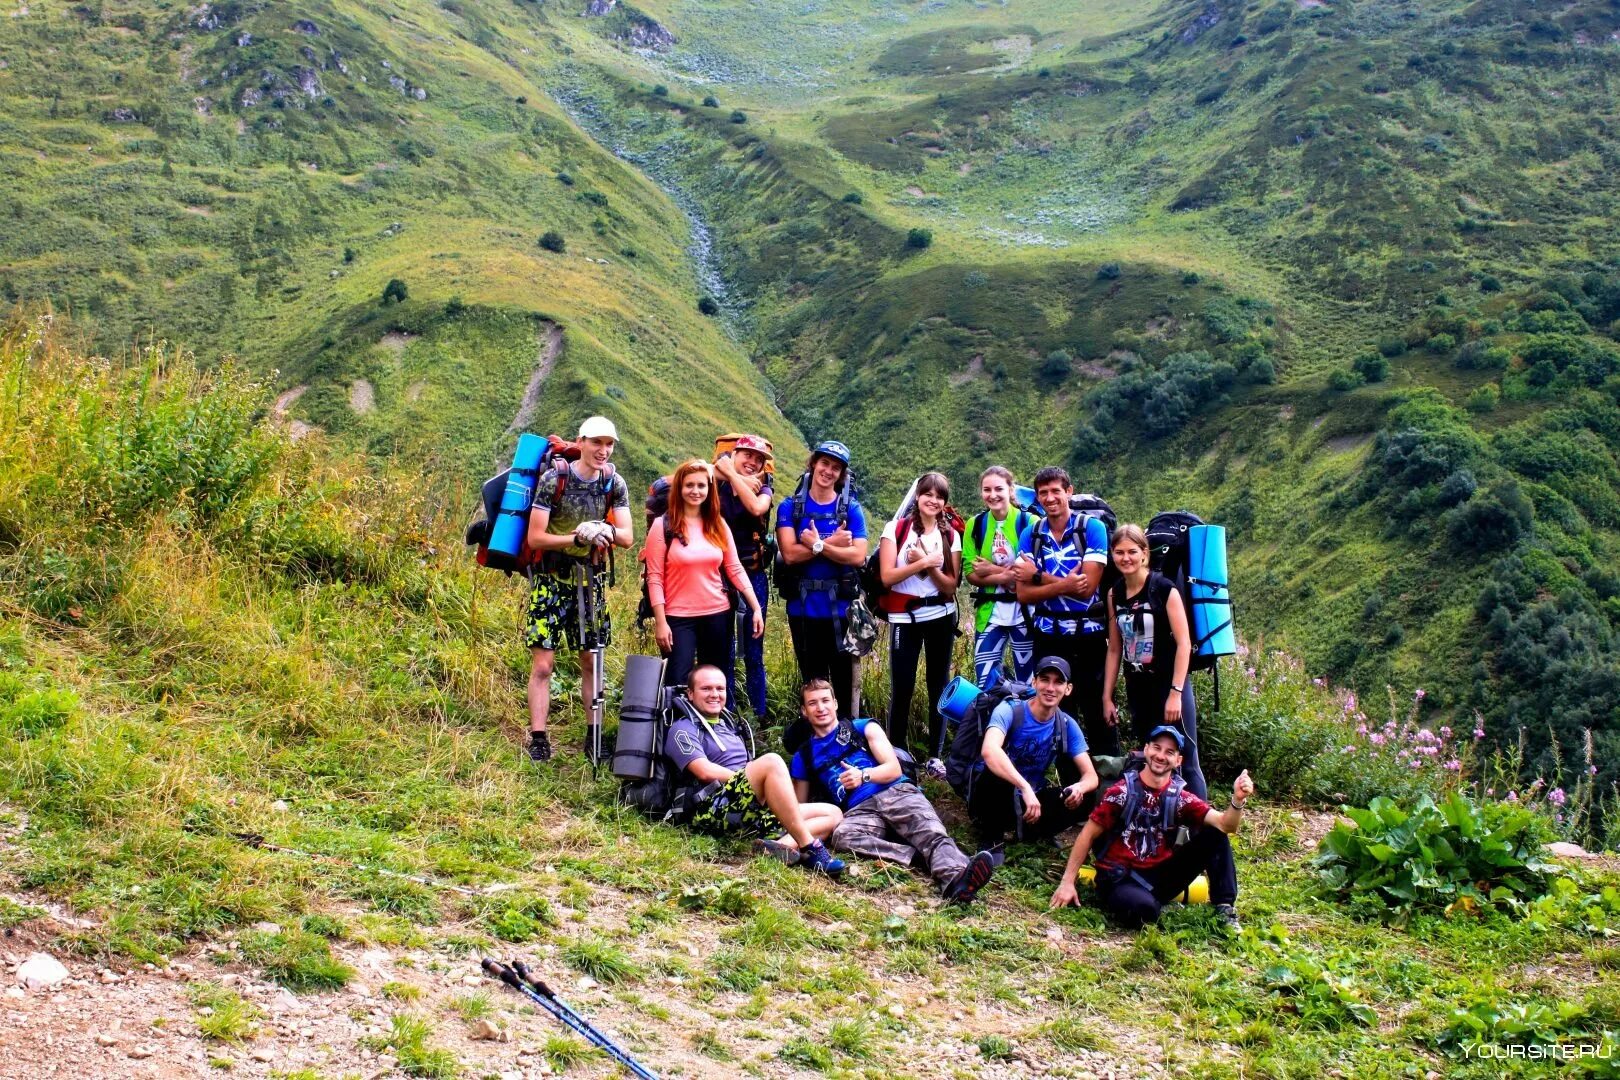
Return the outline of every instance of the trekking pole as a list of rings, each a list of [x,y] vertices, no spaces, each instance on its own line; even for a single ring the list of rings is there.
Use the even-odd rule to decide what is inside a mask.
[[[605,688],[604,651],[600,636],[600,611],[597,599],[595,568],[597,557],[593,552],[590,566],[577,565],[575,570],[577,595],[576,611],[579,623],[579,638],[584,655],[581,660],[589,663],[593,686],[592,698],[587,703],[587,726],[585,753],[593,768],[593,774],[599,769],[603,756],[603,719],[605,708]]]
[[[586,1038],[590,1043],[603,1051],[641,1080],[658,1080],[658,1077],[557,997],[544,982],[532,976],[520,961],[508,966],[490,958],[483,958],[481,965],[486,973],[516,990],[540,1006],[565,1025]]]

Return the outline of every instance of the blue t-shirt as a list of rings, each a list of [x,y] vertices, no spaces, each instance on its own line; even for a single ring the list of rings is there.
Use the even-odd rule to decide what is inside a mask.
[[[1069,759],[1087,752],[1088,746],[1077,721],[1059,709],[1051,720],[1042,723],[1028,708],[1026,702],[1006,701],[995,707],[987,726],[1007,733],[1012,726],[1015,707],[1020,715],[1020,724],[1003,743],[1003,749],[1019,773],[1038,791],[1046,785],[1046,774],[1056,755],[1055,731],[1058,724],[1062,725],[1064,752]],[[984,766],[982,758],[977,767],[982,770]]]
[[[875,721],[858,717],[846,728],[842,723],[824,736],[812,737],[801,751],[793,755],[789,767],[794,780],[809,780],[812,774],[820,780],[837,803],[848,810],[905,778],[903,776],[887,783],[869,781],[848,792],[838,783],[842,772],[841,763],[847,760],[855,769],[876,769],[879,764],[865,743],[867,727]],[[849,735],[852,729],[854,737],[840,742],[840,737]],[[811,768],[806,769],[806,756]]]
[[[1034,559],[1037,537],[1041,538],[1037,569],[1049,580],[1079,574],[1085,564],[1092,563],[1106,566],[1108,561],[1108,538],[1107,529],[1100,517],[1072,512],[1061,539],[1052,537],[1049,521],[1043,518],[1036,528],[1024,536],[1022,552]],[[1084,599],[1067,596],[1055,597],[1039,602],[1033,628],[1042,633],[1062,635],[1083,634],[1107,634],[1106,605],[1100,588]],[[1079,523],[1083,516],[1085,521],[1083,531]]]
[[[804,513],[795,519],[793,512],[793,501],[790,497],[779,506],[776,519],[776,528],[791,528],[795,535],[802,533],[813,521],[819,534],[825,538],[843,526],[847,528],[854,539],[865,539],[867,535],[864,513],[859,504],[852,500],[847,505],[847,520],[840,522],[836,516],[837,500],[824,503],[816,502],[807,495],[804,504]],[[805,591],[802,599],[792,598],[787,601],[787,613],[791,616],[825,619],[841,617],[847,613],[848,601],[837,599],[834,589],[827,587]],[[796,568],[803,581],[833,583],[844,573],[856,574],[859,568],[842,566],[823,556],[817,556]]]

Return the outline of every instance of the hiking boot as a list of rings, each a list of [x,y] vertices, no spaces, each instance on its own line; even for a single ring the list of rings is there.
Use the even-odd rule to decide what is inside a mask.
[[[946,767],[939,757],[931,757],[922,765],[921,770],[924,774],[936,780],[944,781],[947,777]]]
[[[846,870],[846,862],[833,856],[821,841],[814,841],[810,845],[799,850],[798,865],[812,872],[819,872],[835,879],[840,878]]]
[[[543,730],[531,730],[527,748],[528,756],[534,763],[545,763],[552,759],[552,749],[547,732]]]
[[[1241,933],[1242,925],[1234,904],[1215,904],[1212,909],[1220,923],[1233,934]]]
[[[966,905],[973,902],[980,891],[993,875],[997,864],[995,856],[991,851],[985,850],[977,853],[966,868],[948,885],[944,892],[944,898],[951,903]]]
[[[752,846],[755,853],[772,858],[788,866],[797,865],[801,860],[802,853],[797,847],[777,841],[761,838],[754,841]]]

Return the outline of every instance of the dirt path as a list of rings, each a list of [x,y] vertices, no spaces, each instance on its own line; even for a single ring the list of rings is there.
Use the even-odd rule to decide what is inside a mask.
[[[563,340],[563,328],[554,323],[542,322],[537,333],[539,340],[536,362],[537,366],[526,388],[519,408],[507,430],[508,435],[525,431],[532,422],[539,403],[543,385],[553,369],[562,350]]]
[[[350,407],[353,412],[359,415],[367,414],[373,411],[375,406],[375,391],[373,386],[367,379],[358,379],[351,385],[348,398]]]
[[[296,419],[289,419],[288,415],[292,407],[303,394],[310,388],[306,385],[299,385],[283,392],[275,400],[271,408],[271,425],[284,427],[293,441],[297,441],[314,429],[312,425]]]

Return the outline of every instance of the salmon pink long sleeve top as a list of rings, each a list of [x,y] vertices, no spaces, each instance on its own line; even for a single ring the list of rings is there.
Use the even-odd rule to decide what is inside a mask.
[[[740,563],[730,528],[722,522],[724,548],[716,547],[703,533],[699,521],[682,521],[677,529],[684,526],[686,542],[665,543],[665,518],[659,517],[649,530],[643,556],[646,564],[649,600],[653,606],[664,605],[665,617],[691,617],[716,614],[732,606],[724,586],[726,577],[745,598],[753,596],[750,581]]]

